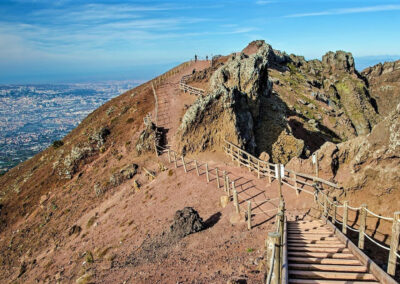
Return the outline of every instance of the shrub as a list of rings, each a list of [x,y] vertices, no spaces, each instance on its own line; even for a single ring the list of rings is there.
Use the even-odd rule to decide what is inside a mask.
[[[56,149],[64,145],[63,141],[59,140],[55,140],[54,142],[53,140],[52,146],[55,150]]]

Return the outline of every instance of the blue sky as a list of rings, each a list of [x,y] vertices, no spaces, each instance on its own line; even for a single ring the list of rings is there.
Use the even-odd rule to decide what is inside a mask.
[[[322,0],[302,1],[296,0],[206,1],[79,1],[57,0],[48,1],[0,0],[0,83],[27,83],[139,79],[148,79],[183,61],[190,59],[195,53],[200,56],[222,54],[240,50],[254,39],[264,39],[276,49],[304,56],[308,59],[319,58],[329,50],[345,50],[353,53],[358,68],[384,60],[400,59],[400,1],[378,1]]]

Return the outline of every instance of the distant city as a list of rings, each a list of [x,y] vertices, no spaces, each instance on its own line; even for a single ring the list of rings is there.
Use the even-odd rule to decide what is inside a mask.
[[[28,159],[49,146],[53,141],[61,139],[74,128],[91,112],[112,98],[136,86],[142,82],[134,81],[113,81],[109,82],[95,83],[61,84],[53,85],[49,84],[33,85],[0,85],[0,175],[22,162]]]

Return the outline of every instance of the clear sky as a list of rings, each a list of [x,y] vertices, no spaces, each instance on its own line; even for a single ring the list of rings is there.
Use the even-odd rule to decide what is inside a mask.
[[[354,53],[358,70],[382,60],[400,59],[400,1],[380,0],[375,1],[327,0],[262,0],[236,1],[232,0],[196,1],[124,1],[12,0],[0,0],[0,83],[27,83],[85,81],[98,80],[148,79],[174,65],[191,58],[196,54],[202,57],[239,51],[253,39],[264,39],[276,49],[304,56],[308,59],[319,58],[329,50],[345,50]]]

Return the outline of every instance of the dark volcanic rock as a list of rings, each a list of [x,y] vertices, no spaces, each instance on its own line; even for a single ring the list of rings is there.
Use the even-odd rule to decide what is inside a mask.
[[[182,238],[186,236],[203,230],[205,226],[202,219],[199,215],[198,212],[191,207],[186,207],[182,210],[178,210],[175,214],[174,221],[170,228],[170,233],[178,238]]]
[[[184,209],[176,211],[173,222],[168,231],[164,231],[162,234],[152,237],[148,236],[143,242],[139,249],[130,254],[122,265],[130,265],[137,266],[144,263],[152,263],[167,258],[170,251],[171,246],[173,246],[181,239],[188,235],[204,230],[206,226],[196,210],[191,207],[185,207]]]

